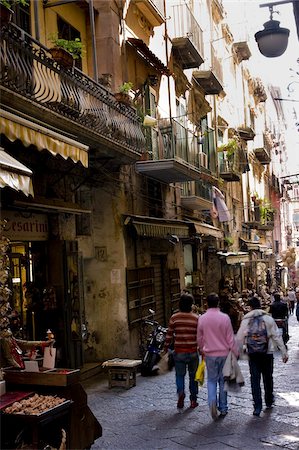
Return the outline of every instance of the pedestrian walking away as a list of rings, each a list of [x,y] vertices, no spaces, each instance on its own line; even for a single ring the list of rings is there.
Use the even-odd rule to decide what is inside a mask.
[[[295,305],[296,301],[296,295],[294,289],[293,290],[292,288],[288,290],[288,296],[289,306],[290,314],[293,314],[294,312]]]
[[[272,316],[276,323],[278,327],[281,331],[284,344],[286,345],[289,340],[288,325],[288,317],[289,313],[288,306],[286,303],[282,302],[281,296],[282,295],[278,293],[274,293],[274,300],[272,304],[270,306],[269,312]]]
[[[260,301],[257,297],[252,297],[247,304],[252,308],[243,318],[236,337],[240,350],[240,357],[249,359],[249,364],[251,387],[254,408],[253,413],[254,416],[260,416],[263,407],[261,385],[261,376],[263,380],[264,390],[264,398],[266,407],[266,411],[271,409],[274,403],[273,381],[274,351],[277,347],[282,355],[282,359],[285,364],[288,360],[288,354],[280,333],[273,317],[262,309]]]
[[[198,365],[197,338],[197,331],[198,315],[192,312],[192,306],[194,302],[193,295],[186,293],[182,293],[179,303],[179,312],[172,315],[169,321],[167,333],[164,348],[165,352],[167,352],[171,344],[174,343],[174,354],[175,370],[177,393],[178,396],[177,407],[180,411],[184,408],[185,390],[185,378],[188,368],[189,378],[190,404],[191,409],[197,407],[198,384],[195,380],[195,375]]]
[[[224,382],[223,369],[227,356],[231,350],[237,356],[238,352],[231,321],[228,315],[220,311],[219,304],[219,298],[217,294],[212,293],[207,296],[208,309],[203,315],[199,317],[197,333],[197,342],[200,353],[204,356],[206,364],[207,372],[208,404],[212,418],[216,420],[220,417],[225,417],[228,411],[227,393],[224,389]],[[217,388],[220,389],[217,396]]]

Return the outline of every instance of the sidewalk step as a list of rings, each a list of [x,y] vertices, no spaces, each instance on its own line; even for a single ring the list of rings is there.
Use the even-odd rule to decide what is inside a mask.
[[[80,381],[84,381],[94,376],[100,374],[98,373],[103,373],[102,362],[98,362],[96,363],[85,363],[83,367],[80,370]]]

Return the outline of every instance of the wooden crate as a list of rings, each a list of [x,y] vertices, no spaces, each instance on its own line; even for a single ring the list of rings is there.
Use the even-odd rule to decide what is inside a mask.
[[[103,362],[103,367],[107,367],[108,371],[108,383],[109,389],[113,387],[123,387],[128,389],[136,385],[136,372],[138,367],[142,361],[140,360],[133,360],[117,358]]]

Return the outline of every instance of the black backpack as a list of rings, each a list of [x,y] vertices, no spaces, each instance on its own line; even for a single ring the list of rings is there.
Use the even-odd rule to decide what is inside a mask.
[[[247,339],[246,337],[247,351],[248,354],[259,353],[267,353],[268,347],[268,339],[266,325],[262,315],[256,316],[250,319],[248,326]]]

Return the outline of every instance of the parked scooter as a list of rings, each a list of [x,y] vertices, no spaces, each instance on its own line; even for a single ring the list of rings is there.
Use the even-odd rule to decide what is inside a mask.
[[[158,370],[157,364],[161,358],[160,354],[163,350],[165,340],[167,331],[167,328],[163,327],[155,320],[154,320],[155,311],[150,309],[149,311],[153,318],[153,319],[145,319],[144,324],[152,326],[152,330],[147,338],[146,350],[144,355],[142,359],[141,370],[141,376],[147,376],[156,374]]]

